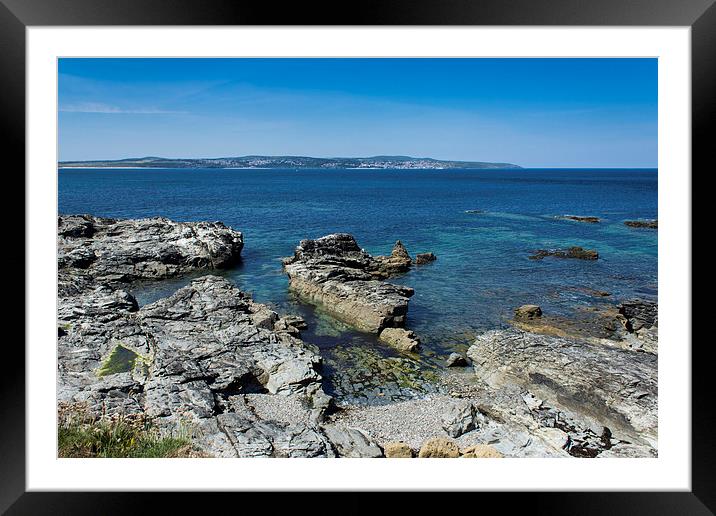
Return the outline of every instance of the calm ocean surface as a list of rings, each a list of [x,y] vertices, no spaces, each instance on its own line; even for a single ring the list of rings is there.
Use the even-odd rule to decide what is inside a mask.
[[[625,219],[657,218],[657,170],[286,170],[148,169],[127,170],[61,169],[59,174],[59,212],[130,218],[164,216],[179,221],[219,220],[244,233],[243,264],[223,273],[259,300],[283,312],[301,313],[313,323],[303,338],[326,349],[349,340],[368,346],[379,346],[372,337],[352,332],[298,302],[289,294],[280,259],[290,254],[301,239],[318,237],[335,232],[349,232],[370,254],[389,254],[395,240],[401,239],[411,254],[433,251],[439,260],[418,268],[392,281],[413,287],[416,293],[410,302],[408,326],[422,337],[428,356],[440,356],[468,345],[473,333],[503,325],[516,306],[527,303],[540,304],[546,312],[568,315],[582,306],[616,302],[630,297],[655,298],[657,294],[657,231],[624,227]],[[597,262],[548,258],[541,261],[528,260],[531,250],[573,245],[596,249],[601,255]],[[189,281],[184,279],[144,287],[134,292],[142,304],[167,294]],[[555,219],[564,214],[599,216],[603,223],[591,224]],[[584,287],[612,292],[609,298],[595,299],[584,292]],[[479,214],[468,214],[465,210],[484,210]]]

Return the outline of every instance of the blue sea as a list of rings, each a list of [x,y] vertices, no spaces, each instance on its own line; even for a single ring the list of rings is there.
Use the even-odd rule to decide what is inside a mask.
[[[312,323],[303,338],[325,349],[348,342],[365,347],[381,347],[372,336],[354,332],[294,298],[287,290],[287,280],[281,269],[281,257],[290,256],[301,239],[318,237],[335,232],[350,232],[370,254],[389,254],[395,241],[401,239],[410,253],[433,252],[438,258],[432,264],[421,266],[392,281],[415,288],[406,324],[423,338],[425,359],[439,358],[456,349],[465,349],[475,333],[505,325],[517,305],[540,304],[546,313],[568,315],[585,306],[637,297],[654,299],[657,295],[657,231],[625,227],[624,219],[657,218],[657,171],[653,169],[624,170],[568,169],[470,170],[380,170],[60,169],[59,174],[59,214],[88,213],[99,216],[133,218],[163,216],[179,221],[220,221],[244,233],[245,245],[240,266],[223,273],[256,299],[282,312],[299,313]],[[531,250],[575,246],[596,249],[601,257],[596,261],[557,259],[529,260]],[[135,293],[142,305],[167,294],[189,281],[184,278],[136,288]],[[603,222],[592,224],[558,219],[565,214],[599,216]],[[610,297],[594,298],[587,289],[611,292]]]

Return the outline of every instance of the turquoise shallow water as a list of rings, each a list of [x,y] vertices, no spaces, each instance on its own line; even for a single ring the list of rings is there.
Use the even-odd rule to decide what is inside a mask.
[[[657,231],[628,228],[622,224],[625,219],[657,218],[657,170],[280,170],[155,169],[119,170],[61,169],[59,174],[59,212],[121,217],[165,216],[178,221],[219,220],[245,233],[242,265],[224,273],[258,300],[285,312],[301,313],[313,323],[303,337],[326,349],[348,340],[379,348],[372,336],[358,334],[302,305],[289,294],[279,259],[291,255],[299,240],[337,232],[351,232],[362,246],[371,254],[388,254],[396,240],[401,239],[411,253],[433,251],[439,259],[393,281],[414,287],[416,293],[410,303],[408,326],[423,338],[427,355],[443,355],[457,347],[465,347],[474,333],[502,325],[516,305],[538,303],[549,313],[568,314],[583,304],[614,303],[629,297],[655,298],[657,294]],[[578,245],[600,251],[599,261],[546,259],[539,262],[527,259],[533,249]],[[143,304],[186,284],[187,278],[146,287],[136,292]],[[603,219],[598,225],[556,219],[562,214],[593,215]],[[583,292],[584,288],[610,291],[613,296],[598,300]],[[472,215],[465,210],[483,210]]]

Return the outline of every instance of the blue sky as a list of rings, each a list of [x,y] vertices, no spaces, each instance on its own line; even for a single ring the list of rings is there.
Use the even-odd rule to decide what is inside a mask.
[[[59,59],[59,160],[115,159],[148,156],[177,157],[221,157],[254,154],[347,157],[391,154],[444,159],[509,162],[528,167],[657,167],[657,59],[115,59]]]

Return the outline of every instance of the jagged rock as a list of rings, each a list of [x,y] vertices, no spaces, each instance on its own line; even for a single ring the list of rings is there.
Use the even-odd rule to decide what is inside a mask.
[[[490,331],[478,337],[467,353],[472,360],[477,377],[493,389],[511,385],[530,391],[553,407],[569,412],[578,421],[572,426],[581,425],[588,428],[596,421],[631,440],[654,446],[657,440],[657,358],[653,355],[572,339],[528,333],[514,329]]]
[[[333,426],[324,427],[324,432],[334,447],[340,457],[363,458],[378,458],[383,456],[383,452],[377,443],[362,431],[355,428],[348,428]]]
[[[598,252],[595,250],[585,249],[578,246],[574,246],[564,250],[547,250],[541,249],[534,252],[528,259],[539,260],[549,256],[560,258],[566,258],[586,260],[597,260],[599,256]]]
[[[242,234],[218,222],[202,222],[178,223],[165,218],[135,219],[115,219],[95,217],[88,215],[69,215],[58,217],[58,265],[61,277],[60,294],[64,283],[79,286],[78,282],[64,276],[80,269],[84,278],[104,285],[141,279],[161,279],[199,269],[229,267],[239,260],[243,244]]]
[[[441,411],[440,416],[443,428],[449,436],[455,438],[465,433],[475,429],[477,426],[477,412],[472,403],[466,400],[456,399],[447,403]]]
[[[417,265],[421,265],[429,263],[434,261],[438,258],[431,252],[427,252],[429,253],[418,253],[416,256],[415,262]]]
[[[624,222],[625,225],[629,227],[636,228],[658,229],[658,222],[657,218],[652,220],[629,220]]]
[[[623,302],[619,306],[619,313],[625,317],[625,328],[631,332],[637,332],[643,328],[649,328],[658,325],[658,305],[654,302],[643,300],[632,300]]]
[[[316,425],[332,401],[322,390],[319,370],[321,359],[315,349],[290,334],[296,319],[283,320],[267,307],[254,302],[225,278],[203,276],[168,297],[139,309],[136,299],[118,286],[133,279],[165,277],[198,268],[224,267],[239,257],[242,235],[219,224],[179,224],[163,219],[120,221],[83,216],[60,218],[60,285],[58,304],[58,402],[83,404],[91,415],[142,414],[152,419],[161,432],[173,432],[187,424],[196,434],[196,444],[201,452],[220,457],[253,456],[334,456],[331,444]],[[310,424],[289,424],[259,420],[242,402],[243,396],[254,392],[303,397]]]
[[[432,438],[425,442],[422,446],[419,452],[419,458],[458,458],[460,455],[459,449],[457,445],[452,439],[442,438]]]
[[[469,447],[464,450],[461,456],[463,458],[502,458],[503,456],[500,452],[490,445],[482,444],[477,444]]]
[[[405,272],[409,270],[412,264],[412,260],[405,247],[399,239],[395,244],[393,248],[390,256],[376,256],[375,259],[378,263],[380,267],[385,273],[388,276]]]
[[[629,335],[637,338],[629,341],[631,348],[655,354],[658,353],[658,306],[656,302],[641,300],[632,300],[621,303],[618,308],[618,312],[622,318],[621,322]]]
[[[446,361],[446,367],[464,367],[469,365],[468,361],[466,357],[459,353],[453,352],[448,357]]]
[[[319,305],[333,316],[363,331],[378,333],[385,327],[403,327],[408,308],[408,298],[414,294],[413,289],[379,281],[389,276],[380,262],[361,249],[350,234],[333,234],[314,240],[303,240],[295,251],[294,256],[284,260],[284,268],[289,278],[289,288],[305,300]]]
[[[386,458],[413,458],[413,451],[406,443],[400,442],[389,442],[384,445],[384,452]]]
[[[319,429],[302,424],[280,424],[275,422],[259,421],[251,421],[235,413],[221,413],[216,418],[219,429],[226,434],[238,457],[300,457],[304,458],[319,457],[334,457],[335,455],[327,438]]]
[[[401,351],[408,352],[415,352],[419,350],[420,346],[420,340],[412,330],[408,330],[401,328],[384,328],[379,335],[379,340]]]
[[[582,216],[568,215],[564,215],[559,218],[580,222],[591,223],[599,223],[601,218],[594,216]]]
[[[542,316],[542,312],[541,307],[537,305],[527,304],[528,305],[523,305],[515,309],[515,314],[514,316],[516,320],[531,320],[539,318]]]

